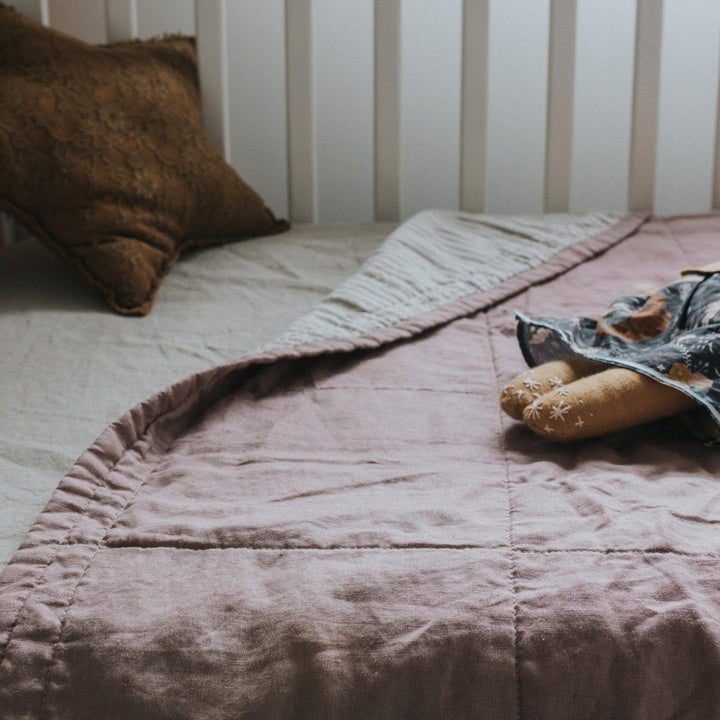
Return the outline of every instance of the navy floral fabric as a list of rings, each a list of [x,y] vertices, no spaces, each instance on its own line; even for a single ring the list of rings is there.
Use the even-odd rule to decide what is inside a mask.
[[[688,394],[707,410],[712,420],[712,435],[708,436],[707,415],[704,424],[704,439],[717,441],[720,424],[720,273],[690,274],[650,295],[633,295],[616,298],[599,319],[585,318],[527,317],[518,312],[518,339],[526,360],[530,366],[576,354],[611,365],[633,369]]]

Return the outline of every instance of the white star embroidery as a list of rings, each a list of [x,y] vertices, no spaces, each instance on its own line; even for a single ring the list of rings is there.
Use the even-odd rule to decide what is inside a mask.
[[[551,407],[550,415],[550,419],[555,420],[561,420],[565,423],[565,415],[571,408],[571,406],[565,402],[561,400],[558,404]]]
[[[525,391],[522,389],[517,389],[515,392],[515,394],[518,399],[522,399],[524,397]]]
[[[565,386],[557,386],[552,392],[556,395],[563,396],[563,397],[568,395],[569,393],[569,388]]]
[[[540,383],[534,379],[530,377],[526,377],[523,381],[523,383],[528,389],[532,390],[536,390],[542,387]]]
[[[538,399],[528,406],[527,405],[526,411],[530,419],[535,420],[539,419],[540,415],[539,399]]]
[[[578,416],[576,421],[575,424],[576,427],[581,428],[583,427],[585,423],[584,422],[580,416]]]
[[[557,376],[551,377],[548,381],[551,387],[555,388],[559,388],[563,386],[564,385],[564,381],[560,378]]]
[[[553,427],[552,429],[549,425],[545,425],[543,429],[545,433],[551,434],[554,432]]]

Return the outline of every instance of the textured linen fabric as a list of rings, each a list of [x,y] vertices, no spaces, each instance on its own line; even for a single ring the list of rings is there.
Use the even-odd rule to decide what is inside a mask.
[[[129,321],[106,313],[80,281],[34,241],[8,248],[0,265],[0,375],[0,566],[8,561],[58,481],[108,423],[152,393],[192,373],[239,358],[257,349],[275,349],[330,338],[347,338],[387,326],[473,292],[541,262],[571,242],[587,238],[611,226],[618,218],[612,214],[525,216],[484,216],[427,210],[399,228],[391,223],[356,225],[298,225],[286,235],[263,238],[207,250],[182,259],[160,289],[161,303],[150,318]],[[515,253],[497,254],[500,243]],[[487,278],[488,258],[492,258],[493,275]],[[444,252],[436,249],[438,233]]]
[[[232,169],[202,131],[195,48],[192,39],[179,37],[106,46],[93,46],[43,26],[0,4],[0,210],[11,214],[73,266],[116,312],[143,316],[150,311],[159,285],[182,251],[280,232],[288,228],[287,221],[277,220],[259,196]]]
[[[647,222],[632,217],[491,288],[357,338],[332,339],[261,354],[190,377],[131,410],[80,457],[2,576],[0,596],[0,701],[7,718],[463,718],[715,719],[720,712],[720,581],[718,577],[717,452],[683,439],[667,423],[564,447],[548,443],[503,416],[497,405],[498,388],[524,365],[515,338],[514,311],[542,307],[554,315],[597,314],[597,297],[614,296],[635,282],[665,285],[676,268],[714,259],[720,220],[715,216]]]
[[[158,292],[161,301],[147,318],[129,318],[107,312],[101,301],[68,266],[34,239],[25,240],[0,252],[0,568],[6,564],[57,485],[86,447],[115,419],[153,393],[193,373],[243,357],[280,334],[293,321],[312,310],[332,290],[360,267],[395,227],[392,223],[360,225],[296,225],[286,234],[212,248],[181,258]]]

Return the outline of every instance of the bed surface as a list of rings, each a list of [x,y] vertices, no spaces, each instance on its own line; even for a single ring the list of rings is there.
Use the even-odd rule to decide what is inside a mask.
[[[147,318],[125,318],[111,313],[72,269],[32,238],[0,251],[0,568],[5,565],[63,475],[106,426],[143,399],[194,372],[241,357],[276,336],[356,270],[396,226],[390,223],[367,225],[296,225],[289,233],[237,243],[184,256],[171,271],[160,291],[157,305]]]
[[[559,234],[552,218],[518,220],[425,212],[399,228],[360,270],[258,353],[186,378],[127,412],[71,468],[3,574],[0,596],[0,697],[12,717],[271,718],[493,718],[713,720],[719,709],[720,639],[718,596],[717,454],[668,422],[579,443],[552,445],[500,414],[498,388],[524,366],[515,337],[514,311],[590,315],[637,285],[664,285],[684,266],[704,264],[716,256],[719,216],[662,219],[597,217],[571,220]]]

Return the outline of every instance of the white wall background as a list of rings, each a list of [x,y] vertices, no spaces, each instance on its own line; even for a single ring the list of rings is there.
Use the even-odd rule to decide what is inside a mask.
[[[720,67],[720,1],[712,0],[231,0],[14,0],[19,10],[92,43],[167,32],[198,33],[207,128],[236,169],[262,194],[275,211],[301,221],[335,222],[402,219],[427,206],[499,213],[643,209],[663,214],[707,211],[720,203],[718,147],[718,78]]]

